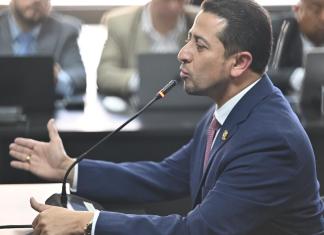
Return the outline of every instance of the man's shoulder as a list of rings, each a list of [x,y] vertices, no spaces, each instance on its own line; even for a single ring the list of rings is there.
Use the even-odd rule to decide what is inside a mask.
[[[2,22],[8,18],[9,11],[7,10],[9,9],[4,9],[0,10],[0,22]]]
[[[129,24],[129,23],[134,21],[138,16],[140,16],[143,10],[143,6],[131,6],[129,7],[123,7],[117,8],[105,13],[102,18],[101,22],[105,25],[117,24],[122,23],[125,25]]]
[[[297,116],[291,108],[290,105],[279,90],[276,87],[271,93],[258,102],[256,106],[252,109],[246,121],[247,128],[251,130],[250,134],[253,135],[253,134],[263,136],[267,139],[280,142],[284,139],[284,140],[288,142],[299,139],[303,139],[304,131],[300,122]]]

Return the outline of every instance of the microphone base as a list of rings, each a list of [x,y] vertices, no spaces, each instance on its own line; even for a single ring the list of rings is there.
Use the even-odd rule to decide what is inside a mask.
[[[68,205],[69,205],[76,211],[93,211],[97,209],[98,210],[104,210],[104,208],[98,203],[79,196],[71,194],[68,194],[67,197],[68,201]],[[61,202],[61,194],[57,194],[57,193],[49,197],[45,202],[45,204],[54,206],[63,207],[64,207]]]

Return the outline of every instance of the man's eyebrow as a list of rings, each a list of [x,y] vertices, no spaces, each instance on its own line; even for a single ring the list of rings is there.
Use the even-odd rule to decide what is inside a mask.
[[[210,46],[210,44],[204,37],[197,35],[193,34],[195,35],[191,35],[194,37],[195,41],[199,41],[198,40],[202,41],[208,46]]]
[[[210,46],[210,43],[203,37],[192,33],[192,31],[189,31],[188,34],[188,38],[190,38],[194,37],[195,41],[201,40],[202,41],[208,46]]]

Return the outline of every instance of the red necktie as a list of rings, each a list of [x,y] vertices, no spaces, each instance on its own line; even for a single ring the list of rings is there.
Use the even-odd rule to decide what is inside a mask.
[[[205,153],[204,160],[204,170],[205,170],[208,164],[209,159],[212,146],[213,142],[213,140],[217,131],[219,127],[219,124],[216,118],[213,116],[212,120],[207,131],[207,141]]]

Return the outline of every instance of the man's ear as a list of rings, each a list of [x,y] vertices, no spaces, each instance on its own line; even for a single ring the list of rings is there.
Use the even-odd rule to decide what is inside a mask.
[[[302,5],[301,1],[298,1],[296,4],[291,7],[292,11],[295,13],[299,11],[301,7],[301,3]]]
[[[252,54],[246,51],[242,51],[244,52],[240,52],[233,55],[233,62],[232,67],[230,73],[232,77],[237,77],[239,76],[247,70],[250,66],[252,62],[253,59]]]
[[[299,19],[300,12],[301,6],[300,7],[300,2],[297,4],[292,6],[292,10],[296,18]]]

